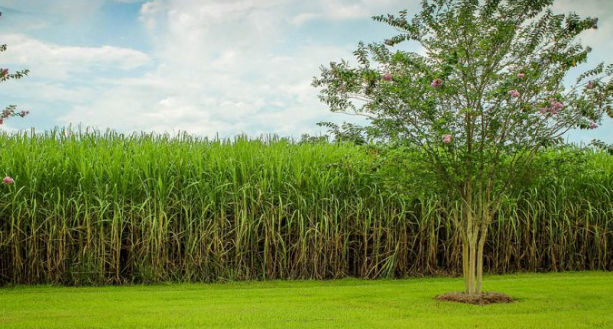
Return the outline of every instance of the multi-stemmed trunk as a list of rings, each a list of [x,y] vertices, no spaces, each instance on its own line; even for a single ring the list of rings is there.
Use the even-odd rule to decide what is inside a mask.
[[[462,201],[462,207],[461,218],[459,222],[461,233],[463,253],[463,273],[465,284],[465,293],[471,295],[482,293],[483,265],[483,257],[486,238],[492,215],[492,205],[489,193],[478,193],[475,201],[470,192]]]

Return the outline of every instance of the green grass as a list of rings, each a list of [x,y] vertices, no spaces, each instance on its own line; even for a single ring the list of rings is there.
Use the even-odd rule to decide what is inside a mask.
[[[575,273],[523,274],[486,277],[486,290],[504,292],[519,300],[513,304],[478,306],[434,301],[434,295],[463,288],[459,278],[436,278],[366,281],[355,279],[327,281],[290,281],[242,282],[207,284],[179,284],[144,286],[68,287],[31,286],[0,289],[0,328],[280,328],[574,328],[613,328],[613,273],[599,272],[575,272]]]

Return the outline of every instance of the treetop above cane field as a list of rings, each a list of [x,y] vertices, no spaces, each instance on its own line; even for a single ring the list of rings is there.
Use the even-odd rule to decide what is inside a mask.
[[[563,142],[563,134],[572,128],[595,129],[605,113],[613,118],[611,107],[613,100],[613,65],[606,68],[602,63],[580,75],[574,85],[566,86],[564,80],[569,70],[586,61],[591,48],[580,45],[578,38],[584,31],[597,28],[597,18],[581,18],[575,14],[554,14],[550,8],[554,0],[483,1],[471,0],[435,0],[422,2],[422,11],[410,19],[406,10],[397,15],[375,16],[375,20],[396,28],[401,33],[380,43],[360,44],[354,53],[357,64],[355,68],[345,61],[321,68],[321,77],[314,80],[313,85],[321,88],[320,97],[333,111],[366,116],[371,124],[363,130],[371,139],[388,142],[393,147],[418,147],[423,156],[411,157],[413,169],[419,167],[434,180],[456,205],[448,220],[461,232],[464,275],[467,295],[481,294],[484,254],[488,231],[504,200],[516,186],[525,183],[526,174],[534,170],[533,165],[538,151]],[[406,41],[417,42],[424,50],[425,55],[391,48]],[[338,126],[327,124],[337,130]]]

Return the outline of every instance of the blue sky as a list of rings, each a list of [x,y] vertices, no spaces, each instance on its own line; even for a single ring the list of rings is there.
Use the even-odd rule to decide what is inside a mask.
[[[203,136],[231,136],[242,133],[253,136],[270,133],[298,137],[303,133],[316,134],[323,132],[315,123],[321,121],[347,122],[351,117],[330,113],[325,105],[319,102],[316,89],[310,86],[313,77],[319,74],[319,66],[334,61],[351,58],[358,42],[379,41],[395,33],[394,29],[372,21],[370,16],[407,10],[412,14],[418,11],[420,1],[412,0],[136,0],[0,0],[0,11],[4,12],[0,25],[0,42],[10,47],[0,58],[0,66],[14,70],[28,68],[32,72],[25,80],[5,82],[0,87],[1,106],[13,104],[32,113],[25,119],[11,119],[1,129],[10,130],[34,127],[38,131],[71,124],[129,132],[137,131],[176,132],[182,131]],[[599,29],[586,34],[582,42],[594,49],[588,66],[603,61],[613,63],[613,0],[557,0],[553,11],[565,13],[575,11],[581,15],[600,17]],[[596,137],[613,143],[613,122],[606,119],[598,130],[571,132],[570,141],[587,142]],[[410,45],[408,49],[419,51],[418,45]]]

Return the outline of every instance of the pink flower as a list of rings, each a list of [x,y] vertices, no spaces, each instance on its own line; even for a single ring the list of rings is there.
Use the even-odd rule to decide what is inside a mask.
[[[443,80],[439,78],[437,78],[432,81],[431,86],[432,88],[436,88],[440,87],[443,83]]]
[[[7,176],[5,178],[4,176],[3,183],[4,184],[13,184],[14,182],[14,181],[11,177]]]
[[[391,81],[392,79],[392,75],[389,73],[385,73],[382,77],[383,80],[386,81]]]
[[[519,91],[515,90],[512,90],[507,93],[512,97],[516,98],[520,97],[520,95]]]
[[[29,111],[23,111],[19,113],[20,118],[21,117],[24,117],[30,113]]]
[[[549,110],[549,108],[547,107],[543,107],[539,109],[539,113],[544,114],[546,114]]]
[[[563,103],[556,101],[552,101],[551,104],[551,109],[553,114],[553,110],[554,111],[558,112],[557,111],[562,109],[564,107]]]
[[[589,127],[589,129],[594,129],[598,128],[598,125],[594,122],[590,122]]]
[[[590,80],[587,84],[587,88],[589,89],[593,89],[594,85],[593,81]]]
[[[449,134],[445,134],[447,135],[443,135],[443,143],[450,143],[452,139],[452,136]]]
[[[520,78],[524,78],[525,76],[525,74],[523,73],[518,73],[517,77],[518,76]]]
[[[0,69],[0,77],[6,77],[4,76],[8,75],[9,70],[7,68],[4,68]]]

